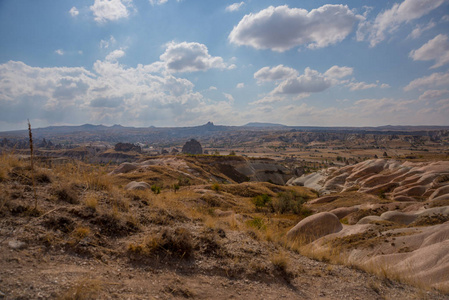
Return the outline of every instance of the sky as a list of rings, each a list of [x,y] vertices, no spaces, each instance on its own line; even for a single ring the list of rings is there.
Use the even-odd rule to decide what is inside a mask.
[[[248,0],[239,2],[224,0],[102,0],[53,1],[0,0],[0,131],[26,129],[28,118],[33,127],[91,124],[164,127],[201,125],[210,121],[220,125],[241,125],[251,122],[267,122],[299,126],[449,125],[449,0],[360,0],[344,1],[318,0],[286,1]]]

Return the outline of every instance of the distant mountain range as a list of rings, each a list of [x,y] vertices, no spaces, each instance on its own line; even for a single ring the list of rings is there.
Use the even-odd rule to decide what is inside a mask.
[[[429,135],[429,132],[442,131],[449,130],[449,126],[397,126],[361,127],[330,127],[308,126],[288,126],[280,124],[255,122],[240,126],[234,126],[214,125],[211,121],[203,125],[190,127],[127,127],[120,125],[109,126],[86,124],[78,126],[54,126],[32,129],[34,139],[50,139],[58,142],[71,143],[80,143],[100,141],[104,141],[112,143],[121,142],[146,142],[150,141],[153,143],[170,144],[193,138],[204,140],[208,140],[212,143],[227,140],[239,140],[246,139],[256,136],[263,136],[271,133],[296,132],[334,133],[351,134],[373,134],[386,135],[403,134],[420,136]],[[24,139],[28,137],[28,130],[19,130],[13,131],[0,132],[0,138],[17,139]]]

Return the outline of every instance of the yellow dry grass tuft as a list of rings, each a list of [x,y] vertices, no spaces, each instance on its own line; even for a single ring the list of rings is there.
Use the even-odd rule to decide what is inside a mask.
[[[88,278],[84,278],[79,280],[68,290],[64,294],[59,297],[60,300],[82,300],[95,299],[99,299],[101,292],[104,288],[105,283],[97,279]]]

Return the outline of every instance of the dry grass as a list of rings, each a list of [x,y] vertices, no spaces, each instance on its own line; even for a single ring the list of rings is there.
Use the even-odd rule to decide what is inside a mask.
[[[104,288],[105,283],[97,279],[85,278],[79,280],[68,290],[64,294],[59,297],[60,300],[82,300],[95,299],[99,299],[101,293]]]
[[[142,243],[138,244],[134,243],[130,243],[127,250],[131,259],[139,259],[157,256],[184,258],[188,258],[192,256],[194,251],[193,236],[186,228],[179,227],[175,229],[164,229],[161,233],[148,236]]]
[[[78,241],[79,241],[83,239],[90,235],[91,231],[89,227],[78,226],[80,227],[76,227],[71,234],[74,239]]]
[[[90,193],[90,194],[87,195],[84,200],[84,204],[88,207],[94,210],[96,210],[98,206],[98,196],[95,194]]]

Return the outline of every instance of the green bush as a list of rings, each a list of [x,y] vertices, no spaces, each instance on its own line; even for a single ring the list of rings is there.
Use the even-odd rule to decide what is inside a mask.
[[[159,194],[161,191],[161,187],[159,187],[159,186],[155,184],[151,186],[151,190],[156,194]]]
[[[302,209],[302,204],[306,202],[308,197],[304,195],[301,195],[293,191],[288,191],[284,192],[278,193],[277,198],[271,202],[271,207],[272,211],[278,213],[282,214],[291,212],[295,214],[300,214]]]
[[[265,222],[264,222],[262,218],[258,217],[256,217],[252,219],[247,221],[246,224],[251,227],[253,227],[260,230],[265,230],[266,228]]]
[[[258,210],[267,206],[271,201],[271,197],[266,194],[261,194],[263,195],[259,195],[252,198],[252,201],[255,206]]]
[[[219,184],[218,183],[214,183],[214,185],[213,183],[211,187],[212,189],[213,190],[217,192],[219,192],[221,188]]]

